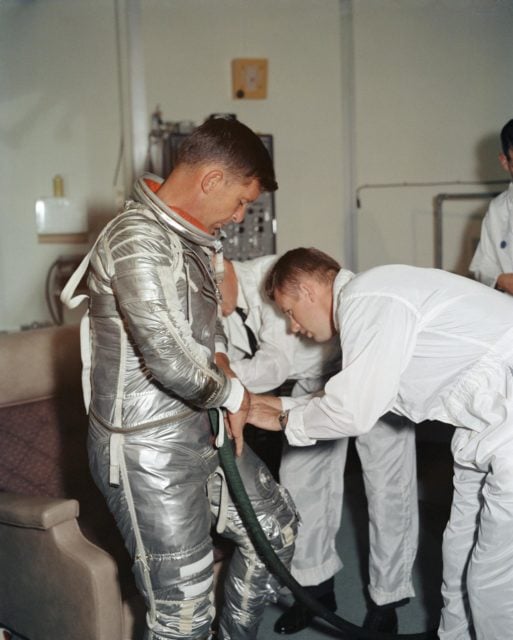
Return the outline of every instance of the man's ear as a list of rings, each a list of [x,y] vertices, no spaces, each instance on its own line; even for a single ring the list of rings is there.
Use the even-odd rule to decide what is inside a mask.
[[[499,156],[499,161],[502,167],[505,171],[509,172],[509,166],[508,159],[504,153],[500,153]]]
[[[315,289],[311,282],[312,281],[306,281],[304,280],[299,283],[298,288],[299,292],[312,303],[315,299]]]
[[[201,185],[202,191],[206,194],[208,194],[214,190],[218,185],[222,183],[224,176],[222,169],[212,169],[205,173],[201,180]]]

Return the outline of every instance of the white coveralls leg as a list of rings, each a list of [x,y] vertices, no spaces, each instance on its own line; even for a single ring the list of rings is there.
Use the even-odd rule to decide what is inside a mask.
[[[440,640],[505,640],[513,635],[513,445],[513,393],[494,415],[496,422],[479,434],[461,428],[456,430],[452,445],[455,462],[454,494],[449,523],[444,533],[443,552],[443,589],[444,606],[439,633]],[[490,418],[490,407],[483,407]],[[479,525],[476,537],[476,521]]]
[[[343,565],[336,549],[336,535],[340,526],[342,514],[344,483],[344,470],[347,452],[348,439],[344,438],[339,440],[320,441],[313,447],[293,447],[285,443],[280,468],[280,481],[289,491],[293,499],[301,519],[292,563],[291,574],[304,586],[317,585],[333,577]]]
[[[370,547],[369,570],[369,593],[373,601],[380,606],[415,595],[412,580],[412,568],[418,546],[418,512],[416,470],[415,430],[409,421],[387,413],[370,432],[355,439],[362,466],[369,511],[369,535]],[[338,440],[320,441],[310,447],[295,447],[285,444],[280,470],[280,480],[291,494],[301,518],[292,565],[292,575],[304,586],[317,585],[331,578],[344,565],[336,549],[336,536],[341,524],[344,487],[344,473],[348,441],[346,437]]]
[[[409,420],[388,413],[377,422],[375,427],[366,434],[356,438],[355,443],[361,463],[368,505],[369,525],[369,595],[377,605],[392,603],[415,595],[412,580],[412,569],[418,546],[418,501],[417,494],[415,432],[413,424]]]

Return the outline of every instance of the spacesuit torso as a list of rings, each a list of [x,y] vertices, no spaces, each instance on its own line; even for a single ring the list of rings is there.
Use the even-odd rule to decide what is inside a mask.
[[[176,214],[171,220],[157,198],[153,198],[148,181],[138,180],[136,192],[139,202],[128,202],[125,209],[101,237],[91,257],[89,278],[91,329],[91,414],[105,427],[126,430],[181,420],[197,410],[222,405],[230,387],[229,379],[212,363],[217,315],[217,288],[212,263],[213,250],[203,237],[206,233],[186,227]]]

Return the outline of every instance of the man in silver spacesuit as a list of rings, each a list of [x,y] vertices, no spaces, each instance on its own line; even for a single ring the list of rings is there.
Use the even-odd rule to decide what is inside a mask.
[[[135,182],[133,201],[104,229],[89,255],[90,375],[85,348],[85,385],[91,383],[89,446],[91,471],[115,518],[134,563],[133,571],[148,608],[146,639],[209,639],[214,615],[213,590],[213,549],[210,531],[214,520],[236,544],[226,579],[223,610],[219,622],[220,639],[254,640],[265,604],[274,598],[278,586],[256,553],[224,485],[207,409],[222,408],[229,412],[227,428],[238,455],[237,464],[258,517],[275,551],[287,566],[291,562],[297,525],[292,501],[248,447],[242,449],[242,429],[247,417],[249,394],[230,370],[214,363],[215,334],[222,330],[218,317],[218,279],[222,270],[222,253],[216,233],[225,223],[242,221],[246,206],[262,192],[277,189],[271,159],[257,135],[235,119],[210,118],[190,135],[183,144],[174,169],[165,181],[150,174]]]

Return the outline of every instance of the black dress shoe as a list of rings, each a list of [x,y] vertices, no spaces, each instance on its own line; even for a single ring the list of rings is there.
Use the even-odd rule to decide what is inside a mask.
[[[277,620],[274,626],[274,632],[281,634],[294,634],[304,629],[309,626],[314,616],[313,612],[304,605],[298,602],[294,602],[294,604],[281,615]]]
[[[296,600],[293,605],[279,617],[274,626],[274,632],[281,634],[294,634],[308,627],[311,623],[315,615],[310,609]],[[337,608],[334,593],[332,592],[323,595],[317,598],[318,601],[330,610],[334,612]]]
[[[386,607],[373,606],[368,611],[363,624],[364,629],[378,632],[397,633],[398,629],[398,619],[395,607],[384,608]]]

